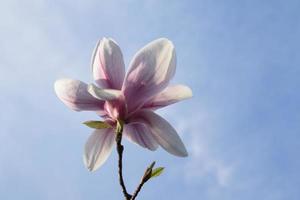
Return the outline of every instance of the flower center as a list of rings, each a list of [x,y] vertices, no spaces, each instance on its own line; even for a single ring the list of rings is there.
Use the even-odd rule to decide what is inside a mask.
[[[126,104],[124,100],[122,99],[116,99],[118,100],[107,101],[105,102],[104,107],[104,108],[110,119],[116,122],[119,118],[120,119],[124,121],[125,121],[127,113]]]

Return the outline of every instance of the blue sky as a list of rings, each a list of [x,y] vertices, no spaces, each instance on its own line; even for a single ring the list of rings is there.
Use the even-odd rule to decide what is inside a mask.
[[[0,118],[0,199],[28,199],[35,200],[46,199],[71,200],[121,199],[121,193],[117,180],[115,151],[103,167],[95,173],[87,172],[82,162],[83,146],[91,131],[80,123],[97,118],[96,114],[70,111],[55,96],[53,84],[57,78],[69,77],[91,82],[90,57],[95,44],[100,37],[113,37],[121,46],[127,64],[138,49],[157,37],[168,37],[175,45],[178,59],[177,72],[173,82],[187,84],[193,89],[194,97],[189,100],[166,108],[159,111],[178,131],[187,147],[190,156],[184,159],[174,157],[161,150],[150,152],[125,141],[125,176],[129,189],[133,190],[145,167],[153,160],[167,169],[163,175],[147,184],[139,196],[144,200],[157,199],[248,200],[252,199],[275,200],[298,200],[300,196],[300,162],[299,158],[300,148],[300,96],[299,91],[300,55],[300,1],[259,0],[225,1],[210,0],[188,1],[160,1],[156,0],[140,1],[75,1],[9,0],[0,2],[0,84],[2,108]]]

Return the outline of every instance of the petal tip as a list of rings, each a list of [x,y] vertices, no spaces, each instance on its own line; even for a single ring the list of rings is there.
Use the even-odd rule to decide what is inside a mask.
[[[181,157],[188,157],[189,156],[187,151],[185,149],[185,151],[182,155]]]
[[[158,38],[157,41],[162,42],[168,43],[169,44],[173,46],[174,46],[173,42],[169,39],[165,37],[161,37],[163,38]]]
[[[85,154],[84,156],[83,154],[83,162],[86,169],[90,172],[94,172],[96,169],[94,167],[93,163],[89,162],[88,163],[88,159]]]
[[[176,87],[175,85],[174,88],[178,90],[179,98],[180,99],[182,100],[191,98],[192,96],[193,98],[193,93],[191,88],[185,85],[179,85]]]
[[[188,98],[192,98],[193,97],[193,93],[191,88],[187,86],[186,85],[186,90],[187,92],[186,97]]]
[[[64,79],[59,79],[55,81],[54,84],[54,89],[56,93],[57,93],[57,92],[59,89],[63,80]]]
[[[108,38],[106,37],[102,37],[100,41],[103,42],[108,40]]]
[[[59,79],[54,82],[54,88],[55,92],[58,97],[60,96],[63,91],[64,93],[66,83],[72,81],[71,79],[63,78],[61,79]]]
[[[100,43],[104,44],[102,45],[106,44],[115,46],[119,47],[118,43],[112,38],[108,37],[110,38],[104,37],[100,40]]]
[[[91,172],[95,172],[97,170],[91,167],[87,167],[88,171]]]
[[[173,156],[174,155],[178,157],[188,157],[188,153],[185,147],[186,146],[181,146],[181,148],[176,150],[178,151],[177,152],[173,152]]]
[[[172,52],[173,57],[176,59],[176,57],[175,46],[173,42],[167,38],[160,38],[152,42],[156,43],[156,42],[161,44],[166,47],[168,47],[170,52]]]
[[[89,172],[93,172],[97,170],[97,169],[93,163],[88,161],[88,157],[87,159],[86,155],[83,155],[83,162],[85,167]]]

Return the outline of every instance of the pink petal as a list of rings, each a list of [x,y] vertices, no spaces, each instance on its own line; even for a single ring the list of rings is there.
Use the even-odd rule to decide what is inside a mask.
[[[158,145],[148,128],[143,124],[141,123],[134,123],[130,124],[126,124],[124,128],[124,136],[132,142],[137,144],[143,147],[153,151],[157,149],[158,147]]]
[[[94,171],[98,169],[107,159],[111,153],[114,142],[114,134],[112,129],[96,129],[93,133],[88,139],[85,146],[84,155],[84,163],[87,168],[91,171]]]
[[[103,110],[104,101],[99,101],[101,100],[96,99],[87,92],[87,84],[78,80],[68,79],[61,79],[56,81],[54,86],[56,94],[60,99],[66,105],[71,109],[76,111],[89,110],[99,111]]]
[[[172,86],[169,86],[164,90],[155,96],[148,102],[144,104],[143,108],[156,109],[167,106],[171,104],[173,104],[182,100],[184,100],[192,97],[192,92],[190,88],[186,86],[182,85],[176,85]]]
[[[156,94],[164,89],[168,84],[171,78],[174,76],[176,67],[176,58],[174,46],[171,41],[163,38],[162,39],[158,39],[150,43],[138,51],[131,62],[131,66],[129,71],[125,79],[122,89],[124,92],[125,97],[128,104],[128,108],[129,112],[130,112],[140,107],[150,98]]]
[[[141,110],[136,113],[130,120],[132,122],[136,122],[143,123],[148,127],[157,143],[168,152],[174,155],[182,157],[186,157],[188,154],[184,145],[177,133],[175,129],[164,119],[150,110]]]
[[[89,84],[88,87],[88,91],[91,95],[97,99],[102,100],[106,100],[106,101],[118,99],[122,94],[123,93],[119,90],[111,89],[101,89],[96,86],[93,84]]]
[[[92,61],[93,75],[95,81],[100,87],[104,88],[117,89],[121,89],[125,74],[125,69],[122,52],[120,48],[116,42],[109,38],[104,38],[98,42],[96,46],[92,57]]]

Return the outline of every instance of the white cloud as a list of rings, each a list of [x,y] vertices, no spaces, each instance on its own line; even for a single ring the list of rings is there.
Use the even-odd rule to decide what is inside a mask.
[[[198,114],[194,114],[193,117],[189,118],[176,119],[176,129],[181,136],[184,140],[186,145],[189,152],[189,156],[187,159],[186,165],[184,167],[185,176],[185,180],[190,183],[196,182],[199,180],[206,180],[213,183],[219,186],[224,187],[228,186],[231,182],[234,174],[235,167],[235,163],[231,163],[223,159],[222,156],[215,152],[221,151],[218,147],[218,142],[216,138],[217,133],[216,124],[214,126],[213,122],[214,120],[212,115],[204,111],[199,111]],[[169,116],[177,116],[172,114]],[[184,116],[185,114],[181,115]]]
[[[189,145],[190,155],[190,159],[186,165],[185,174],[188,181],[193,181],[202,177],[209,176],[213,176],[218,185],[223,186],[227,186],[230,182],[231,176],[232,178],[234,168],[232,164],[226,163],[220,158],[212,154],[207,146],[202,141],[201,137],[196,137],[192,136],[192,138],[188,145]]]

